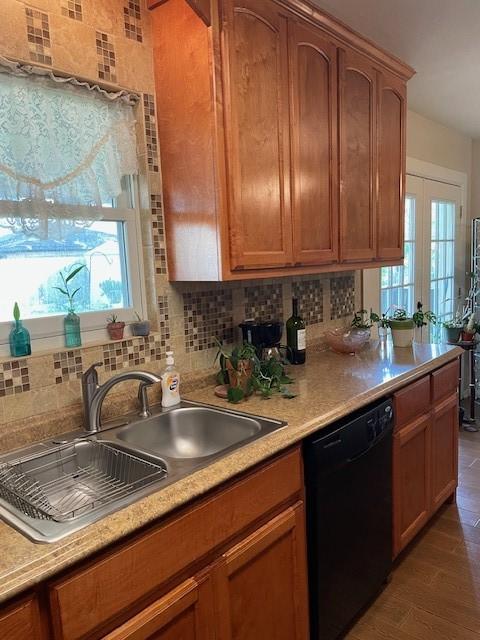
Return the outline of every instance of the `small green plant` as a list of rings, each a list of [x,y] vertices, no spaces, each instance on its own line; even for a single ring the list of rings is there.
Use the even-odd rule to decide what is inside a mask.
[[[419,300],[417,303],[417,309],[413,315],[412,318],[416,326],[416,327],[420,328],[427,325],[429,323],[435,325],[437,321],[436,315],[431,311],[423,311],[423,305]]]
[[[379,322],[380,318],[378,314],[374,312],[371,308],[369,313],[366,309],[362,309],[355,312],[353,319],[351,323],[351,327],[357,329],[362,329],[367,330],[371,328],[374,324]]]
[[[118,319],[118,316],[114,313],[111,314],[111,315],[107,317],[107,323],[109,324],[113,324],[117,323]]]
[[[74,299],[77,293],[80,291],[81,287],[78,287],[74,290],[72,292],[70,287],[72,281],[82,270],[86,268],[86,264],[83,264],[70,271],[66,277],[62,271],[58,272],[62,281],[63,287],[54,286],[53,288],[59,291],[63,295],[67,297],[68,313],[75,313],[74,303]]]
[[[20,311],[19,306],[17,302],[15,302],[14,305],[13,311],[13,315],[15,322],[18,322],[20,319]]]
[[[293,380],[285,374],[283,364],[274,358],[262,361],[258,358],[255,346],[246,342],[233,348],[230,352],[226,351],[221,343],[217,338],[218,351],[215,358],[215,362],[219,360],[220,370],[217,375],[217,383],[224,385],[228,385],[227,398],[229,402],[237,403],[257,391],[265,399],[269,398],[275,393],[279,393],[285,398],[292,398],[296,396],[286,390],[285,385],[291,384]]]

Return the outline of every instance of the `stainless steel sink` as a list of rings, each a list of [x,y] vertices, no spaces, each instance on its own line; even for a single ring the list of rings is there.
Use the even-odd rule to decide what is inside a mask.
[[[243,445],[284,426],[282,422],[194,403],[183,402],[180,406],[167,410],[159,408],[150,418],[140,418],[136,415],[125,416],[120,426],[106,424],[101,431],[92,436],[81,432],[70,433],[58,445],[48,440],[23,450],[0,456],[0,516],[35,542],[54,542],[145,496],[186,476]]]
[[[259,420],[241,415],[237,415],[205,407],[180,407],[135,424],[131,424],[118,430],[116,434],[117,438],[136,447],[163,455],[170,458],[181,459],[203,458],[225,450],[237,444],[255,437],[261,432],[262,426]]]

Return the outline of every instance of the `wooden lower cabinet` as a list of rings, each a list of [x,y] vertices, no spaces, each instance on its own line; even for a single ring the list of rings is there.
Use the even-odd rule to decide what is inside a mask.
[[[103,640],[212,640],[214,636],[214,619],[211,581],[208,574],[201,577],[188,579],[117,629],[105,636]]]
[[[445,501],[455,494],[458,481],[458,361],[454,361],[406,387],[395,394],[394,401],[396,425],[393,441],[393,495],[394,513],[393,538],[394,556],[398,555],[422,528]]]
[[[431,450],[430,439],[430,415],[421,417],[394,435],[393,453],[394,519],[394,555],[398,554],[424,526],[428,520],[430,511],[430,454]]]
[[[41,640],[47,637],[44,633],[44,629],[41,621],[39,607],[35,597],[30,597],[0,612],[0,638],[3,640]]]
[[[434,408],[431,430],[432,467],[431,506],[434,512],[453,494],[457,486],[458,468],[458,434],[459,424],[458,401],[457,395],[455,394]]]
[[[303,502],[285,511],[228,551],[212,571],[215,595],[217,640],[249,640],[264,638],[279,640],[308,640],[308,632],[304,516]]]

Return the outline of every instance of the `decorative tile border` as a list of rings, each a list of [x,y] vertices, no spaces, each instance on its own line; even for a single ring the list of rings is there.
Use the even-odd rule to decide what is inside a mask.
[[[97,65],[98,77],[102,80],[113,82],[117,82],[116,69],[116,59],[114,47],[111,37],[108,34],[97,31],[96,36]]]
[[[159,320],[160,346],[162,350],[161,356],[163,357],[165,353],[169,348],[170,333],[169,322],[169,316],[168,297],[164,295],[162,296],[158,296],[157,300],[159,312]]]
[[[22,359],[5,362],[0,366],[0,397],[3,397],[28,391],[30,390],[29,370],[25,359]]]
[[[281,282],[276,284],[261,284],[253,286],[245,287],[244,291],[245,299],[245,319],[258,320],[283,320],[283,291]]]
[[[82,353],[79,349],[70,351],[57,352],[53,354],[53,358],[55,377],[55,383],[58,384],[73,380],[80,379],[83,371]]]
[[[30,59],[35,62],[50,65],[52,64],[51,45],[50,31],[48,14],[33,8],[25,7],[27,37],[29,49]]]
[[[124,28],[126,37],[133,40],[141,43],[143,39],[141,19],[140,0],[127,0],[124,5]]]
[[[61,13],[65,16],[78,21],[83,21],[83,15],[82,0],[61,0]]]
[[[310,325],[322,323],[324,319],[323,298],[323,283],[316,278],[311,280],[303,280],[293,283],[292,288],[292,295],[298,299],[299,307],[299,312],[307,325]]]
[[[185,347],[187,352],[199,351],[211,348],[216,346],[215,337],[225,343],[233,343],[233,312],[232,291],[227,289],[222,291],[212,290],[197,292],[188,292],[183,294],[184,308],[184,325]]]
[[[166,348],[162,345],[164,341],[160,335],[149,335],[142,340],[136,339],[129,339],[103,345],[103,355],[104,367],[106,372],[111,372],[141,365],[146,363],[164,359]]]
[[[149,170],[158,173],[159,171],[159,163],[158,140],[156,126],[155,103],[154,95],[149,94],[143,94],[144,119],[145,125],[145,131],[147,146],[147,161]]]
[[[165,244],[164,225],[162,209],[162,199],[160,195],[155,194],[151,194],[152,231],[154,252],[155,268],[157,274],[167,274],[166,249]]]
[[[330,293],[331,315],[331,319],[338,319],[352,315],[355,310],[355,279],[354,275],[335,277],[330,279]]]

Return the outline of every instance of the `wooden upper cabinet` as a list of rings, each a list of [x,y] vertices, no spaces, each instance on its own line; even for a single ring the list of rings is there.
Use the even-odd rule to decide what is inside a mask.
[[[227,172],[229,180],[229,208],[231,263],[233,269],[284,266],[292,263],[292,246],[290,196],[290,157],[287,42],[287,18],[274,3],[267,0],[223,0],[223,45],[227,159]]]
[[[367,58],[352,51],[340,50],[340,103],[339,107],[340,143],[340,248],[342,261],[366,262],[374,259],[376,254],[375,203],[376,165],[376,70]]]
[[[395,76],[386,72],[380,72],[378,76],[378,114],[377,119],[378,168],[377,231],[377,259],[384,260],[403,259],[404,222],[405,155],[406,103],[406,92],[405,83]]]
[[[294,260],[297,264],[319,264],[336,262],[338,258],[338,210],[337,123],[337,47],[317,30],[297,21],[291,21],[289,39],[291,102],[293,236]]]

